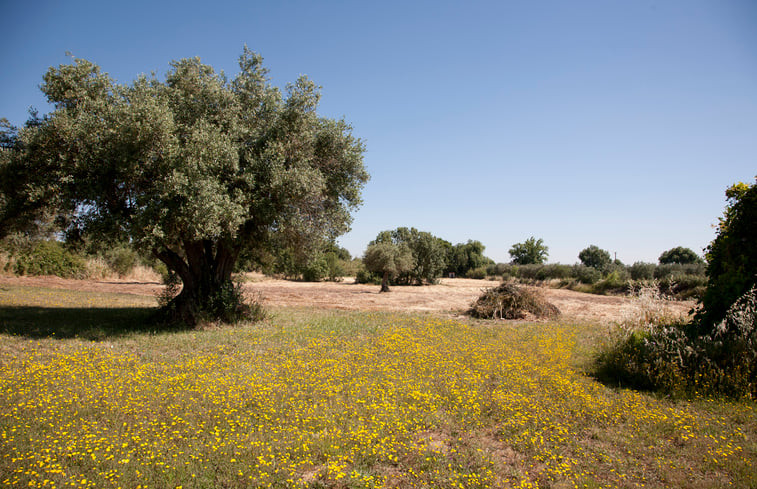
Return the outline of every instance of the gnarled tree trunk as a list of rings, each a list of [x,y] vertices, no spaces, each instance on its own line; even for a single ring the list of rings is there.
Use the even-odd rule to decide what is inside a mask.
[[[389,283],[389,274],[388,272],[384,272],[381,285],[380,293],[386,292],[390,292]]]
[[[164,263],[167,267],[178,275],[182,282],[181,292],[166,306],[169,321],[183,322],[191,326],[196,325],[201,314],[213,319],[220,319],[224,311],[219,310],[219,305],[214,302],[225,287],[232,286],[231,276],[237,257],[236,251],[220,242],[205,241],[185,241],[183,245],[184,257],[175,251],[168,248],[153,251],[154,255]]]

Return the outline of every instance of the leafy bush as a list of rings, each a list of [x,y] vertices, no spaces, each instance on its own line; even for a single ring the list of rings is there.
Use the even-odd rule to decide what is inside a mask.
[[[705,265],[702,263],[696,263],[692,264],[664,264],[656,267],[654,273],[654,278],[661,279],[674,275],[678,276],[687,275],[698,275],[704,277],[705,275]]]
[[[487,275],[487,267],[480,267],[468,270],[465,274],[465,278],[478,279],[485,279]]]
[[[707,280],[706,276],[702,275],[695,275],[684,274],[680,275],[673,275],[665,277],[658,282],[660,291],[664,294],[681,300],[692,299],[700,299],[706,290]]]
[[[324,257],[326,268],[326,278],[330,281],[340,281],[345,274],[345,260],[339,257],[338,253],[332,252],[327,252]]]
[[[629,291],[631,287],[629,282],[630,276],[625,270],[618,269],[611,272],[593,285],[593,292],[599,294],[605,294],[609,292],[616,292],[616,293]]]
[[[447,252],[445,272],[449,273],[453,273],[457,276],[467,276],[468,271],[483,267],[487,267],[494,264],[492,260],[484,256],[485,247],[480,241],[472,240],[468,240],[465,244],[461,243],[447,247]],[[501,273],[491,273],[487,270],[487,275],[501,275]]]
[[[356,274],[355,279],[355,283],[360,284],[372,284],[377,285],[381,283],[382,278],[379,274],[369,271],[362,267]]]
[[[208,306],[206,310],[210,317],[226,323],[236,323],[242,321],[259,321],[265,319],[266,313],[262,305],[259,294],[254,300],[249,301],[245,298],[242,283],[238,281],[226,281],[219,289],[216,293],[210,296]]]
[[[596,269],[592,267],[587,267],[583,265],[574,265],[572,268],[572,276],[580,283],[592,285],[598,282],[602,277],[601,272]]]
[[[628,270],[632,280],[650,280],[654,278],[655,271],[657,267],[655,264],[651,263],[639,262],[635,262],[634,264],[628,267]]]
[[[513,266],[514,277],[523,282],[533,282],[537,280],[538,272],[542,265],[538,264],[522,264]]]
[[[492,276],[513,277],[513,270],[514,266],[510,264],[498,263],[490,263],[486,268],[488,276]]]
[[[735,397],[757,398],[757,286],[754,286],[730,307],[723,321],[716,325],[709,334],[701,335],[696,332],[701,328],[694,324],[656,319],[642,325],[634,324],[621,326],[616,333],[615,341],[598,356],[596,374],[602,379],[616,384],[646,389],[656,389],[678,395],[725,395]]]
[[[536,279],[542,281],[557,279],[565,279],[571,277],[572,273],[572,268],[570,265],[556,264],[547,264],[539,267],[536,271]]]
[[[56,241],[38,241],[30,249],[15,256],[13,272],[19,275],[54,275],[65,278],[83,278],[86,274],[86,265],[84,259],[69,251],[60,243]]]
[[[108,250],[104,253],[104,257],[109,267],[121,277],[127,276],[140,262],[139,254],[132,248],[127,246],[121,245],[123,246],[117,246]]]
[[[414,228],[401,227],[391,231],[381,231],[374,240],[370,242],[364,256],[364,262],[368,268],[372,268],[365,261],[369,251],[374,245],[394,245],[399,249],[408,251],[409,262],[399,270],[390,274],[393,281],[397,283],[406,285],[415,284],[420,285],[424,283],[431,284],[435,283],[448,266],[448,261],[453,249],[451,244],[427,232],[419,231]],[[461,275],[468,269],[456,272]],[[468,250],[464,246],[461,250]]]
[[[554,317],[560,314],[559,309],[545,300],[538,291],[521,287],[509,282],[505,282],[497,287],[486,289],[472,306],[468,313],[474,317],[486,319],[522,319],[531,316],[538,318]]]
[[[318,282],[326,278],[329,273],[329,265],[324,256],[318,256],[307,261],[305,265],[301,266],[299,270],[303,281],[308,282]]]

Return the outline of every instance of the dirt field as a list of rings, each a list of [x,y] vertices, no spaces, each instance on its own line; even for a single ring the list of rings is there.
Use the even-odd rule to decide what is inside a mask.
[[[339,283],[324,282],[320,283],[295,282],[268,278],[261,275],[250,274],[246,286],[248,292],[259,292],[262,296],[264,304],[274,306],[297,306],[351,310],[392,310],[462,314],[485,288],[495,286],[498,282],[470,279],[442,279],[440,284],[432,286],[395,286],[390,293],[379,294],[379,286],[355,284],[350,277]],[[547,300],[559,308],[564,318],[569,319],[608,322],[620,321],[632,314],[639,308],[638,301],[627,297],[595,295],[560,289],[541,288]],[[163,287],[157,282],[118,280],[73,280],[56,277],[0,277],[0,285],[21,285],[89,291],[123,293],[142,295],[156,295]],[[685,315],[694,306],[694,302],[669,302],[667,306],[672,313]]]

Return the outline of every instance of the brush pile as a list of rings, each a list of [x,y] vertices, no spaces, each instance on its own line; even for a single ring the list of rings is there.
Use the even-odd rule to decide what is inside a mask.
[[[561,314],[558,308],[545,300],[537,290],[516,285],[509,282],[505,282],[497,287],[486,289],[469,310],[469,314],[474,317],[484,319],[529,319],[552,318]]]

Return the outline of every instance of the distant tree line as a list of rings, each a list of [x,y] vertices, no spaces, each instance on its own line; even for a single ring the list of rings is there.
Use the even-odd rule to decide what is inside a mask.
[[[632,292],[642,286],[657,286],[662,294],[682,299],[701,298],[707,285],[706,268],[704,260],[692,250],[684,247],[676,247],[661,253],[658,263],[635,262],[631,265],[625,265],[619,260],[612,258],[610,252],[595,245],[589,245],[578,254],[579,262],[573,265],[558,264],[545,264],[549,250],[542,240],[531,237],[523,242],[514,244],[510,249],[511,262],[492,264],[487,267],[485,277],[500,277],[504,280],[514,280],[526,283],[551,282],[553,286],[564,287],[586,292],[603,294]]]

